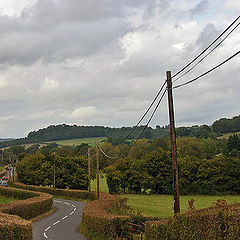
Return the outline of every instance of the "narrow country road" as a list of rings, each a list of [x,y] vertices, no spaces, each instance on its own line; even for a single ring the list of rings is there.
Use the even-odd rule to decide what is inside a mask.
[[[86,204],[81,202],[61,199],[54,199],[54,205],[56,209],[56,212],[49,216],[45,218],[38,221],[34,222],[33,227],[33,240],[87,240],[80,232],[79,228],[83,209]]]

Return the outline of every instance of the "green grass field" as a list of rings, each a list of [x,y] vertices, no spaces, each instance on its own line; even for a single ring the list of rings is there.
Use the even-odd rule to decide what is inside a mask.
[[[142,214],[149,216],[154,216],[164,218],[173,216],[173,196],[169,195],[156,195],[134,194],[123,194],[118,196],[121,198],[127,198],[127,205],[134,209],[134,210],[142,212]],[[188,211],[188,200],[194,199],[194,205],[196,209],[206,208],[212,206],[214,206],[218,199],[226,199],[227,203],[231,203],[240,202],[240,195],[211,196],[195,195],[189,195],[185,196],[180,196],[180,203],[181,213]],[[105,175],[100,173],[100,192],[108,192],[108,187],[106,181]],[[91,182],[92,191],[96,191],[96,180]]]
[[[0,167],[0,173],[2,171],[3,167]]]
[[[224,135],[217,138],[220,139],[225,139],[223,138],[227,139],[230,138],[228,137],[234,134],[238,134],[238,136],[240,136],[240,132],[236,132],[234,133],[228,133],[222,134]]]
[[[83,138],[71,139],[55,141],[47,142],[48,143],[58,143],[56,144],[67,146],[67,145],[71,146],[76,145],[80,145],[82,143],[87,143],[91,146],[94,146],[96,144],[96,140],[98,140],[101,145],[101,141],[108,139],[105,137],[95,137],[93,138]]]
[[[162,218],[165,218],[173,216],[173,196],[169,195],[150,195],[130,194],[119,195],[122,198],[127,198],[127,205],[133,209],[139,211],[145,215],[150,216],[154,216]],[[192,196],[189,195],[185,196],[180,196],[180,205],[181,213],[188,211],[188,200],[194,199],[194,205],[196,209],[206,208],[211,206],[215,206],[216,201],[219,199],[225,199],[229,203],[240,202],[240,196],[234,196],[230,195],[222,196],[204,196],[196,195]]]
[[[100,192],[104,192],[108,193],[109,192],[105,176],[104,174],[100,174],[99,183]],[[95,179],[91,181],[91,187],[92,191],[97,191],[97,180]]]
[[[9,202],[17,200],[13,198],[8,198],[4,196],[1,196],[0,194],[0,204],[6,203]]]

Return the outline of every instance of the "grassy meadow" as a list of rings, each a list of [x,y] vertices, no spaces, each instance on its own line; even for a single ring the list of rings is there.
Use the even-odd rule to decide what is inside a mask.
[[[101,142],[107,139],[106,137],[95,137],[93,138],[82,138],[70,139],[62,140],[47,142],[48,143],[56,143],[60,145],[68,146],[79,145],[82,143],[87,143],[91,146],[94,146],[96,144],[96,140],[98,140],[101,145]]]
[[[127,205],[133,209],[140,212],[145,215],[149,216],[153,216],[162,218],[173,217],[173,195],[158,195],[136,194],[122,194],[117,196],[121,198],[127,198]],[[195,195],[188,195],[184,196],[180,196],[180,205],[181,213],[188,211],[188,200],[194,199],[194,205],[196,209],[206,208],[211,206],[215,206],[215,204],[219,199],[223,199],[227,201],[227,203],[236,203],[234,202],[240,203],[240,195],[223,195],[217,196]],[[105,175],[101,173],[100,178],[100,192],[108,192],[108,187],[106,181]],[[93,191],[96,191],[96,187],[97,183],[96,179],[91,181],[91,187]]]
[[[173,216],[173,195],[154,195],[132,194],[124,194],[119,196],[122,198],[127,198],[127,205],[133,209],[140,212],[145,215],[149,216],[153,216],[163,218],[165,218]],[[226,199],[227,203],[231,203],[240,202],[240,195],[235,196],[231,195],[221,196],[207,196],[195,195],[193,196],[189,195],[184,196],[180,196],[180,205],[181,213],[188,211],[188,200],[194,199],[194,205],[196,209],[206,208],[212,206],[214,206],[218,199]]]

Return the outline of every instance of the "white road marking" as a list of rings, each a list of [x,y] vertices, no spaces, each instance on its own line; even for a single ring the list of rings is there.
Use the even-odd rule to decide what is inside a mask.
[[[61,221],[59,220],[53,224],[53,226],[59,223]]]
[[[66,219],[68,216],[67,214],[66,216],[62,218],[62,220]]]
[[[76,206],[67,202],[57,201],[59,200],[54,200],[54,202],[61,203],[65,203],[63,204],[69,205],[73,207],[73,210],[70,214],[63,217],[62,216],[62,220],[66,219],[68,217],[73,214],[74,214],[74,213],[76,210],[77,209]],[[49,239],[46,233],[51,227],[50,225],[49,227],[48,227],[45,229],[43,234],[45,238],[50,240],[52,239]],[[60,222],[60,220],[58,220],[58,221],[52,224],[52,226],[54,226]]]
[[[51,227],[50,225],[49,227],[45,229],[45,232],[49,230]]]

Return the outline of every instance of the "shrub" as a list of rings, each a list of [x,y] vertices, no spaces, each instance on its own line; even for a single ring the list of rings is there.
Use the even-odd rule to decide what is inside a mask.
[[[117,200],[115,196],[101,192],[99,200],[93,201],[86,206],[83,211],[82,224],[81,228],[84,233],[93,240],[98,239],[111,240],[120,238],[124,236],[125,232],[129,230],[129,222],[131,222],[131,217],[124,215],[120,215],[109,213],[108,210]]]
[[[177,240],[189,240],[193,239],[200,240],[202,239],[207,240],[236,240],[240,238],[239,218],[240,214],[240,204],[233,204],[233,205],[213,207],[196,211],[192,211],[186,214],[180,215],[169,219],[165,219],[158,221],[150,221],[146,222],[146,240],[158,240],[162,239]]]

